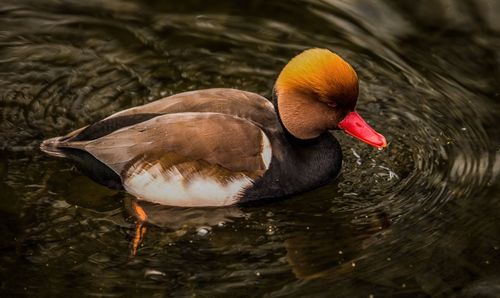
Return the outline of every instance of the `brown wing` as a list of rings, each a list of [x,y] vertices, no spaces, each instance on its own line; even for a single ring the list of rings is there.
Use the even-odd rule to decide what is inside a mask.
[[[267,138],[259,128],[250,122],[233,116],[215,113],[179,113],[159,116],[150,120],[128,127],[119,130],[95,140],[79,142],[67,142],[64,147],[71,147],[85,150],[110,167],[117,173],[121,175],[128,164],[137,159],[161,159],[165,153],[170,152],[191,160],[203,160],[210,163],[219,165],[231,171],[241,171],[250,172],[267,169],[262,157],[262,147]]]

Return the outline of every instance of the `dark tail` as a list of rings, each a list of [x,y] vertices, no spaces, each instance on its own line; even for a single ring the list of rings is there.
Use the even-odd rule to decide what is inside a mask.
[[[68,136],[61,137],[57,137],[48,139],[42,142],[40,146],[40,150],[51,156],[64,158],[72,162],[79,170],[98,183],[116,189],[123,189],[120,177],[113,170],[86,151],[78,148],[78,142],[68,142]]]

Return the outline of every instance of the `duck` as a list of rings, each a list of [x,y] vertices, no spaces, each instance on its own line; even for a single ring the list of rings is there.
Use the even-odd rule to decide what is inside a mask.
[[[387,147],[386,138],[367,124],[355,109],[358,98],[359,84],[356,72],[348,62],[329,49],[313,48],[299,53],[284,66],[275,81],[271,101],[256,93],[228,88],[215,88],[184,92],[115,113],[101,120],[61,136],[48,139],[41,143],[40,149],[48,155],[72,161],[78,169],[95,181],[108,187],[126,191],[137,199],[164,205],[183,207],[210,207],[227,206],[260,200],[285,197],[315,189],[334,180],[342,169],[342,149],[331,131],[340,130],[376,148]]]

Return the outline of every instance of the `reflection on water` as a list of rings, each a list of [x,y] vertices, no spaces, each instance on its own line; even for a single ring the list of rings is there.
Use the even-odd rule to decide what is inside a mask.
[[[498,296],[500,256],[500,206],[498,194],[499,151],[498,110],[500,67],[500,4],[493,0],[459,1],[386,2],[325,0],[261,1],[203,3],[192,1],[157,1],[8,1],[0,7],[0,209],[1,221],[0,293],[54,296],[76,291],[90,295],[137,296],[158,294],[181,296],[199,295],[310,296],[467,295]],[[288,199],[247,206],[207,209],[175,208],[141,204],[139,210],[130,196],[96,185],[66,163],[43,156],[37,149],[41,139],[61,134],[121,110],[182,91],[212,87],[235,87],[269,96],[278,70],[296,53],[308,47],[329,47],[344,57],[357,69],[361,82],[358,110],[390,143],[386,151],[377,151],[343,135],[338,135],[345,154],[344,171],[336,181],[320,189]],[[144,222],[137,210],[144,211]]]

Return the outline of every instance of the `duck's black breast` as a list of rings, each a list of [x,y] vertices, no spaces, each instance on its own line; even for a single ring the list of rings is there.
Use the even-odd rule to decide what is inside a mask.
[[[316,188],[329,182],[339,174],[342,164],[342,151],[339,143],[331,133],[327,132],[314,139],[305,141],[299,140],[281,132],[270,137],[273,149],[273,156],[271,162],[270,167],[263,177],[256,181],[252,187],[246,190],[241,199],[241,203],[260,199],[281,197],[307,191]]]

